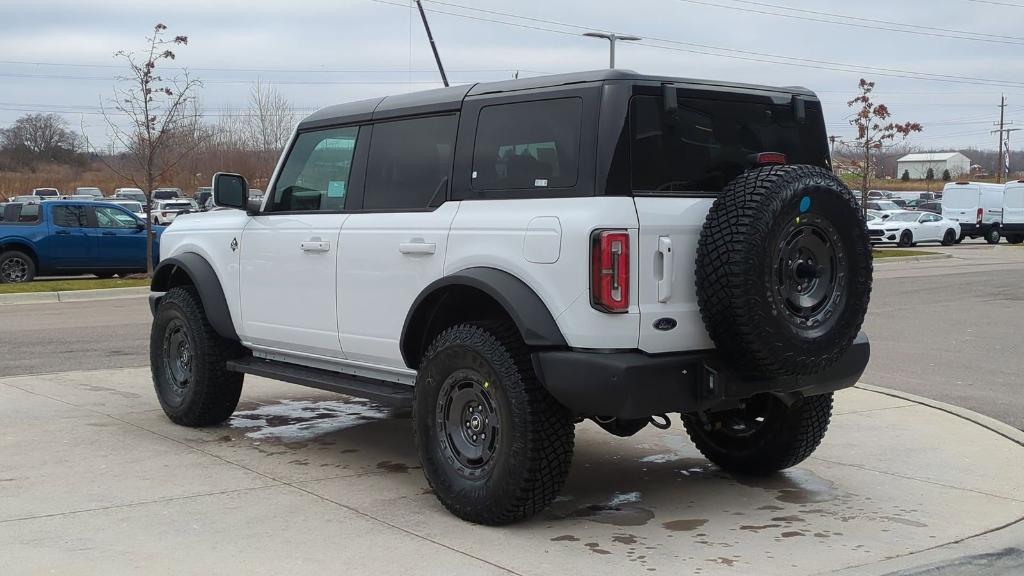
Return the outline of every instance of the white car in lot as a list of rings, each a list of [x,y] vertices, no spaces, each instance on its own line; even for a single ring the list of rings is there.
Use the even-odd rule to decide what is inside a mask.
[[[948,246],[954,244],[960,233],[960,226],[958,222],[930,212],[906,211],[897,211],[891,213],[890,217],[884,220],[872,220],[867,223],[870,238],[873,244],[894,243],[901,247],[907,247],[915,245],[920,242],[939,242],[943,245]]]
[[[170,225],[179,214],[198,211],[198,207],[190,199],[182,198],[175,200],[153,200],[151,208],[151,217],[153,224],[162,225]]]

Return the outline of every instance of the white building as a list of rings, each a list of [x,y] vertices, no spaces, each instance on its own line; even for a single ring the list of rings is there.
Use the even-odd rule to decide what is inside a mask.
[[[901,158],[897,162],[897,178],[902,178],[905,172],[909,172],[910,179],[925,179],[929,168],[932,169],[935,179],[941,179],[944,171],[948,169],[952,178],[956,180],[959,176],[970,174],[971,160],[959,152],[945,152],[943,153],[918,153],[910,154]]]

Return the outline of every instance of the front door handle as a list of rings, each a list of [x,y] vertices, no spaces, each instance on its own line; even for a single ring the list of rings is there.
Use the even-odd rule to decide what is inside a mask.
[[[57,235],[70,235],[71,233],[70,231],[66,230],[59,230],[55,231],[56,236]]]
[[[102,232],[103,237],[104,236],[114,236],[118,235],[114,232],[110,231],[106,231]]]
[[[300,250],[307,252],[326,252],[330,251],[330,242],[309,240],[311,241],[300,242]]]
[[[436,251],[436,244],[423,242],[415,242],[399,243],[399,252],[403,254],[434,254]]]

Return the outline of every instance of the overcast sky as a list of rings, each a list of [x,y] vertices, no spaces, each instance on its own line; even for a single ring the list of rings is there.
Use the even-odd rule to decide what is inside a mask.
[[[878,100],[889,105],[896,119],[923,122],[926,131],[910,140],[922,148],[967,147],[995,148],[997,139],[991,134],[1002,92],[1008,96],[1007,119],[1024,123],[1024,0],[901,0],[852,2],[837,0],[443,0],[424,0],[441,55],[453,83],[506,79],[519,70],[521,76],[607,67],[607,42],[578,36],[584,28],[642,35],[644,43],[618,46],[617,66],[654,74],[809,87],[824,100],[829,133],[852,138],[845,102],[855,95],[859,77],[876,80]],[[54,0],[0,0],[0,128],[27,112],[60,112],[76,129],[83,124],[94,143],[107,141],[97,106],[109,99],[118,69],[111,53],[120,49],[142,49],[145,36],[158,21],[167,25],[169,35],[188,34],[189,45],[178,49],[176,63],[204,81],[201,96],[208,115],[229,114],[245,105],[250,83],[258,78],[275,84],[302,113],[327,104],[440,86],[419,17],[405,0],[299,0],[264,2],[249,0],[172,0],[167,2]],[[1024,135],[1016,134],[1013,149],[1024,148]],[[906,78],[925,75],[950,81]]]

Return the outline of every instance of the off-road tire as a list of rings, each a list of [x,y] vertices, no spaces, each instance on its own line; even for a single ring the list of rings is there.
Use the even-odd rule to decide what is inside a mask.
[[[984,237],[987,243],[993,245],[998,244],[1000,240],[1001,236],[1000,230],[996,227],[992,227],[986,232]]]
[[[913,239],[913,235],[911,231],[906,230],[901,233],[897,246],[900,247],[910,247],[914,244]]]
[[[957,236],[954,229],[948,229],[944,234],[941,244],[944,246],[949,246],[953,245],[956,241]]]
[[[218,335],[207,319],[201,300],[194,287],[172,287],[161,299],[152,324],[150,344],[151,371],[156,393],[161,406],[170,420],[183,426],[198,427],[218,424],[229,418],[238,404],[243,382],[243,374],[226,370],[226,361],[241,354],[242,350],[239,344]],[[185,386],[176,385],[172,380],[172,371],[165,348],[170,337],[183,334],[188,338],[189,380]]]
[[[31,281],[35,278],[36,270],[34,260],[26,253],[16,250],[9,250],[0,254],[0,271],[4,271],[9,267],[17,266],[20,271],[16,278],[12,275],[10,278],[6,272],[0,274],[0,283],[18,283]]]
[[[709,210],[697,247],[696,274],[697,296],[703,322],[724,361],[731,367],[753,377],[776,377],[811,374],[823,371],[844,355],[860,330],[869,301],[872,281],[872,260],[870,242],[863,214],[852,192],[835,175],[819,167],[798,165],[766,167],[746,172],[728,184]],[[835,283],[834,297],[823,300],[820,316],[828,315],[827,320],[801,326],[802,319],[793,319],[774,294],[773,278],[781,267],[775,251],[790,229],[817,223],[830,226],[829,239],[836,250],[833,269],[845,269],[845,277]]]
[[[413,415],[415,441],[424,473],[440,502],[453,514],[467,521],[487,525],[502,525],[529,517],[544,509],[560,492],[570,467],[574,443],[574,423],[568,411],[546,392],[535,375],[527,348],[513,325],[507,322],[472,322],[453,326],[436,337],[423,357],[417,377]],[[491,437],[493,452],[478,469],[463,464],[453,435],[459,433],[445,423],[446,406],[456,406],[445,391],[468,387],[478,390],[486,390],[501,427]]]
[[[796,465],[811,455],[821,442],[828,428],[833,402],[833,394],[828,394],[806,397],[787,407],[777,398],[771,397],[775,413],[769,413],[762,427],[748,437],[736,438],[723,431],[721,427],[721,415],[709,414],[706,422],[694,414],[684,414],[682,418],[685,430],[699,451],[711,462],[732,473],[746,475],[767,475]]]

